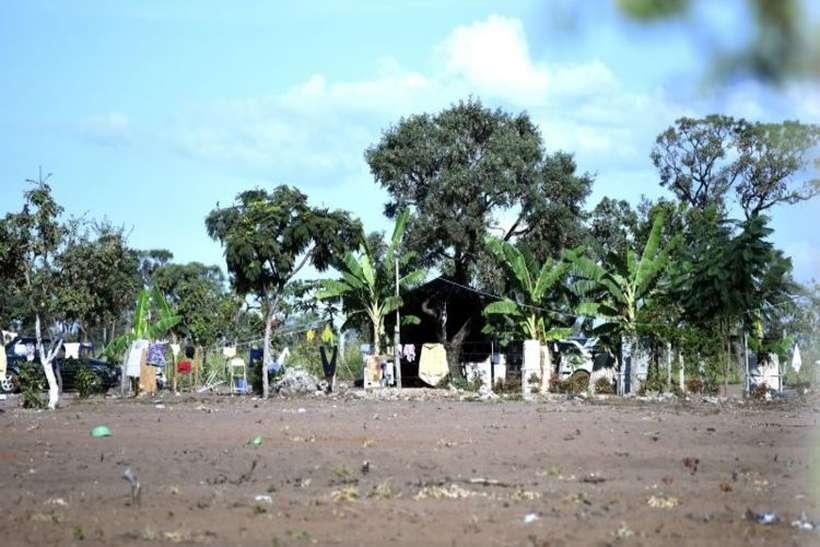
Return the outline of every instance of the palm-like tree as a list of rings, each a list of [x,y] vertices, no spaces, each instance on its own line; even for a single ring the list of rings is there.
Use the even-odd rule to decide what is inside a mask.
[[[570,312],[565,312],[553,309],[567,304],[567,298],[571,292],[565,281],[581,251],[564,251],[560,260],[549,258],[539,267],[532,257],[508,242],[493,238],[488,238],[485,243],[488,249],[511,275],[509,279],[508,290],[515,295],[515,299],[507,297],[486,306],[483,313],[488,316],[500,316],[512,322],[514,331],[529,340],[537,340],[539,344],[568,337],[572,332],[571,325],[575,318]],[[546,392],[548,385],[548,374],[552,367],[551,351],[542,352],[541,373],[541,391]],[[526,395],[528,388],[528,379],[522,374],[522,390]],[[484,332],[495,331],[494,325],[488,325]]]
[[[139,294],[132,320],[132,330],[114,339],[103,352],[110,357],[121,356],[133,341],[143,339],[155,339],[169,332],[182,319],[171,308],[161,292],[158,288],[150,289],[144,288]]]
[[[648,239],[640,256],[632,248],[627,248],[624,255],[610,254],[603,265],[594,262],[586,257],[580,257],[576,263],[576,272],[589,283],[588,297],[593,297],[596,301],[582,304],[579,308],[580,312],[603,319],[603,323],[594,329],[593,333],[613,337],[620,340],[627,353],[637,346],[637,335],[646,330],[647,320],[645,313],[648,304],[657,292],[660,277],[668,262],[668,250],[660,248],[661,234],[666,216],[661,210],[655,217]]]
[[[548,297],[561,287],[577,257],[577,251],[565,251],[560,260],[549,258],[539,267],[534,261],[509,242],[489,237],[486,241],[487,247],[501,265],[511,273],[510,288],[515,295],[515,299],[507,297],[486,306],[483,313],[488,316],[499,315],[511,319],[518,332],[526,338],[545,342],[570,336],[572,329],[565,325],[568,314],[546,310]]]
[[[320,290],[316,293],[319,299],[341,298],[348,320],[360,314],[366,315],[371,324],[373,349],[377,355],[381,351],[381,333],[384,327],[384,318],[402,305],[401,296],[396,296],[395,273],[395,261],[398,257],[400,271],[407,268],[413,257],[410,253],[402,255],[399,250],[409,216],[409,212],[405,210],[398,216],[391,239],[383,258],[377,258],[377,249],[371,249],[366,243],[362,244],[357,254],[347,252],[338,268],[341,274],[341,279],[322,280]],[[417,285],[427,275],[424,270],[417,269],[402,275],[398,281],[400,291]]]

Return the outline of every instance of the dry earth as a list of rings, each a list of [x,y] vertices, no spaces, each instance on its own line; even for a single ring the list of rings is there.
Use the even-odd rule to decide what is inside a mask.
[[[816,460],[818,400],[762,404],[575,400],[466,402],[451,394],[414,391],[406,401],[343,396],[262,401],[213,395],[195,398],[166,396],[161,403],[110,399],[68,400],[58,412],[22,410],[16,397],[0,403],[0,542],[4,545],[139,545],[181,543],[220,545],[722,545],[820,545],[820,532],[800,531],[789,524],[803,512],[820,520],[811,458]],[[776,512],[784,522],[766,526],[743,517],[747,510]],[[138,504],[122,474],[130,466],[142,485]],[[111,427],[112,437],[92,439],[88,432],[99,423]],[[256,448],[246,443],[259,434],[263,443]]]

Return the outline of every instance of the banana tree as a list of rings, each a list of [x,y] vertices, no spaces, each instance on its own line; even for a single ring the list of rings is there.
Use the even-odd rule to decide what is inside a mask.
[[[158,288],[150,289],[144,288],[139,294],[132,320],[132,327],[130,331],[112,340],[104,350],[104,354],[110,359],[117,359],[122,357],[133,341],[143,339],[156,339],[170,331],[181,319],[171,308]]]
[[[550,306],[554,308],[565,302],[566,293],[564,283],[570,270],[580,251],[565,251],[559,260],[549,258],[539,267],[530,257],[508,242],[489,237],[485,242],[488,249],[500,264],[511,273],[509,288],[515,295],[515,299],[507,297],[486,306],[483,313],[490,318],[500,318],[511,324],[513,331],[529,340],[537,340],[540,346],[547,342],[564,338],[571,335],[573,329],[569,326],[575,318],[570,314],[545,309]],[[541,392],[546,391],[548,384],[548,373],[552,367],[551,352],[547,349],[546,353],[542,354],[545,359],[541,364]],[[484,332],[490,333],[499,330],[492,322],[485,327]],[[527,381],[522,375],[522,388],[526,393]]]
[[[510,243],[496,238],[487,238],[486,243],[487,247],[501,265],[512,274],[510,288],[516,295],[515,300],[508,297],[485,306],[484,314],[488,316],[501,316],[512,321],[515,330],[525,338],[545,342],[567,337],[571,334],[572,329],[566,326],[567,320],[572,315],[551,311],[545,311],[543,307],[551,305],[556,306],[555,302],[548,302],[548,297],[561,287],[577,257],[578,251],[565,251],[560,260],[549,258],[539,267],[531,259]]]
[[[410,213],[405,210],[398,216],[389,245],[381,259],[377,255],[377,250],[369,247],[367,243],[362,244],[357,254],[348,251],[337,268],[341,274],[341,279],[322,280],[320,289],[317,293],[317,298],[322,299],[341,298],[343,307],[348,319],[364,314],[371,324],[373,349],[376,354],[381,353],[381,334],[384,329],[384,320],[387,315],[400,307],[402,303],[401,297],[396,295],[395,262],[398,257],[400,272],[408,267],[413,258],[410,254],[401,254],[399,250]],[[416,269],[400,276],[398,280],[399,291],[414,287],[426,277],[425,270]],[[406,322],[418,321],[413,317],[407,317]]]
[[[631,248],[627,248],[623,256],[612,253],[607,258],[605,264],[599,264],[586,257],[580,257],[576,262],[576,274],[590,283],[590,289],[587,294],[598,301],[582,303],[579,307],[579,312],[597,317],[604,322],[594,329],[592,333],[620,340],[625,356],[630,358],[637,345],[637,335],[647,327],[647,321],[644,315],[647,305],[658,290],[659,279],[668,262],[668,250],[660,248],[662,231],[666,216],[661,210],[655,217],[648,239],[640,256]],[[623,365],[619,356],[619,366]]]

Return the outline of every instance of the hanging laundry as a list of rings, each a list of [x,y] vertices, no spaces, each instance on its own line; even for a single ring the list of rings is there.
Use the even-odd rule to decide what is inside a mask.
[[[175,361],[178,357],[181,349],[181,346],[178,344],[173,343],[169,345],[171,346],[170,347]]]
[[[166,344],[162,343],[153,343],[149,345],[147,363],[148,364],[153,366],[162,368],[166,366],[165,349]]]
[[[333,348],[330,360],[327,357],[326,346],[320,346],[320,354],[322,362],[324,374],[326,379],[330,379],[335,375],[336,371],[336,365],[338,349],[335,345]]]
[[[126,363],[126,375],[135,378],[140,378],[140,367],[143,353],[147,348],[149,344],[147,340],[136,340],[130,346]]]
[[[432,386],[437,386],[449,371],[447,361],[446,351],[443,344],[439,343],[435,344],[425,344],[422,346],[419,364],[419,378],[426,383]]]
[[[0,379],[5,379],[6,375],[7,365],[7,357],[5,351],[1,351],[2,349],[0,347]]]
[[[35,345],[31,343],[27,343],[25,346],[25,355],[27,362],[34,362],[36,354],[36,350]]]
[[[226,346],[224,347],[223,348],[223,356],[227,359],[229,359],[235,357],[237,353],[237,348],[234,346]]]
[[[65,359],[79,359],[79,353],[81,345],[80,343],[64,343]]]
[[[330,326],[326,324],[321,334],[321,338],[322,342],[328,345],[332,345],[335,340],[335,335],[332,330]]]
[[[794,371],[799,374],[800,370],[802,366],[802,360],[800,351],[799,346],[795,345],[791,363],[791,365]]]
[[[261,362],[263,358],[264,353],[261,348],[251,348],[249,351],[249,362],[252,363]]]
[[[416,354],[415,345],[411,344],[404,344],[401,349],[401,358],[409,362],[414,362],[416,358]]]
[[[280,353],[276,359],[271,361],[267,364],[266,369],[269,373],[276,373],[283,369],[285,365],[286,360],[290,354],[289,348],[285,347]]]
[[[186,375],[192,372],[193,365],[191,360],[186,359],[182,359],[184,360],[179,361],[177,365],[177,373],[181,375]]]
[[[195,356],[196,351],[195,347],[191,346],[186,346],[184,351],[186,359],[193,359]]]
[[[316,337],[316,333],[314,329],[309,329],[306,334],[306,339],[308,343],[312,343]]]

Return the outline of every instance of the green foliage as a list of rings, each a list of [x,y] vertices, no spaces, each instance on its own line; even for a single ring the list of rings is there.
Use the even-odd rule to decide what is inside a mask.
[[[321,280],[321,288],[316,295],[318,299],[341,299],[345,311],[349,319],[363,313],[370,322],[373,346],[377,353],[381,352],[380,334],[384,329],[384,318],[402,305],[401,297],[396,297],[395,260],[398,259],[400,272],[399,291],[410,289],[422,282],[426,274],[424,270],[405,271],[414,255],[399,252],[409,216],[409,212],[405,210],[397,218],[393,233],[384,253],[384,259],[376,261],[376,249],[370,249],[363,244],[359,251],[358,255],[348,252],[337,267],[342,277],[338,279]]]
[[[132,317],[132,327],[130,331],[116,338],[105,348],[104,352],[111,361],[118,361],[133,341],[143,339],[154,340],[163,336],[179,323],[180,317],[174,313],[161,292],[155,288],[151,289],[145,288],[139,293]]]
[[[207,266],[196,261],[186,264],[166,264],[157,268],[152,275],[153,285],[162,292],[167,302],[175,309],[180,321],[171,331],[180,339],[189,340],[200,345],[209,346],[221,341],[224,336],[231,337],[235,332],[234,323],[241,313],[242,301],[227,292],[224,276],[217,266]]]
[[[42,395],[47,386],[42,369],[38,364],[32,363],[27,363],[20,367],[20,372],[18,380],[22,399],[22,406],[25,408],[44,408],[48,405]]]
[[[627,201],[604,197],[595,207],[590,214],[589,223],[588,245],[594,258],[602,260],[611,253],[623,255],[634,238],[637,231],[639,222],[638,215]]]
[[[366,159],[376,180],[391,196],[385,212],[392,218],[411,206],[414,212],[409,233],[408,249],[417,253],[423,267],[436,267],[459,283],[469,283],[488,232],[497,224],[497,214],[518,207],[518,217],[513,223],[505,238],[531,236],[532,251],[538,252],[545,247],[554,252],[576,236],[572,233],[579,227],[580,206],[589,191],[592,177],[576,174],[571,156],[562,153],[546,159],[539,131],[526,114],[513,115],[484,107],[480,101],[472,99],[456,104],[434,115],[423,114],[407,117],[385,131],[380,141],[366,151]],[[542,245],[537,238],[543,237],[557,239],[559,247],[550,242]]]
[[[307,262],[311,262],[316,269],[323,270],[354,241],[361,238],[361,224],[352,220],[348,212],[309,207],[306,196],[294,187],[280,186],[269,192],[260,189],[241,192],[233,206],[215,209],[207,216],[206,225],[209,236],[223,244],[228,270],[231,275],[231,282],[237,293],[242,295],[251,294],[270,299],[275,291],[280,291]]]
[[[78,320],[81,329],[87,335],[118,322],[134,300],[142,284],[139,276],[137,252],[127,246],[123,230],[106,224],[96,225],[89,231],[83,231],[83,225],[75,224],[70,230],[65,247],[55,261],[61,273],[58,286],[59,298],[63,311],[67,316]]]
[[[510,273],[508,292],[515,295],[516,300],[509,298],[489,304],[484,310],[486,316],[501,316],[511,321],[517,334],[527,339],[535,339],[543,342],[568,337],[573,330],[566,324],[571,324],[574,318],[569,314],[544,311],[545,306],[557,307],[563,288],[563,283],[580,251],[565,252],[560,261],[548,257],[539,268],[530,255],[522,252],[512,244],[495,238],[487,238],[486,245],[499,264]],[[498,327],[490,323],[484,331],[497,331]]]
[[[224,246],[227,266],[233,288],[239,296],[256,295],[262,303],[265,320],[264,362],[270,362],[271,337],[275,319],[283,313],[283,297],[287,297],[286,288],[308,262],[319,271],[325,270],[356,241],[362,238],[361,225],[346,212],[310,207],[307,202],[307,196],[295,188],[282,185],[270,192],[260,189],[241,192],[232,206],[214,209],[205,220],[209,236]],[[267,375],[263,375],[263,397],[268,395]]]
[[[97,375],[92,372],[88,366],[81,366],[76,373],[75,384],[79,398],[84,399],[101,392],[103,387],[101,382]]]
[[[729,191],[734,188],[738,203],[748,219],[764,212],[779,203],[795,203],[809,199],[820,192],[817,180],[799,181],[798,179],[810,160],[810,153],[820,141],[820,127],[789,121],[778,124],[754,123],[719,115],[711,115],[702,119],[682,118],[658,137],[651,157],[661,176],[661,185],[670,188],[682,202],[700,210],[714,204],[723,209],[726,204]]]
[[[713,14],[708,10],[690,8],[697,3],[687,0],[617,0],[617,6],[624,15],[642,24],[663,23],[681,25],[710,64],[710,78],[717,76],[722,82],[730,82],[737,77],[754,79],[767,84],[781,84],[790,79],[810,79],[818,76],[820,52],[810,17],[812,2],[805,0],[748,0],[731,5],[741,12],[736,15],[746,21],[744,36],[737,40],[721,40],[724,27],[706,20]]]
[[[644,312],[647,302],[657,291],[659,279],[668,263],[668,250],[660,248],[662,231],[666,217],[662,210],[655,215],[651,231],[639,258],[637,253],[628,247],[623,255],[610,254],[605,265],[598,264],[586,257],[581,257],[575,262],[577,275],[591,283],[585,286],[587,298],[595,299],[579,306],[579,312],[596,315],[606,321],[594,329],[595,334],[625,335],[632,336],[649,329]]]

